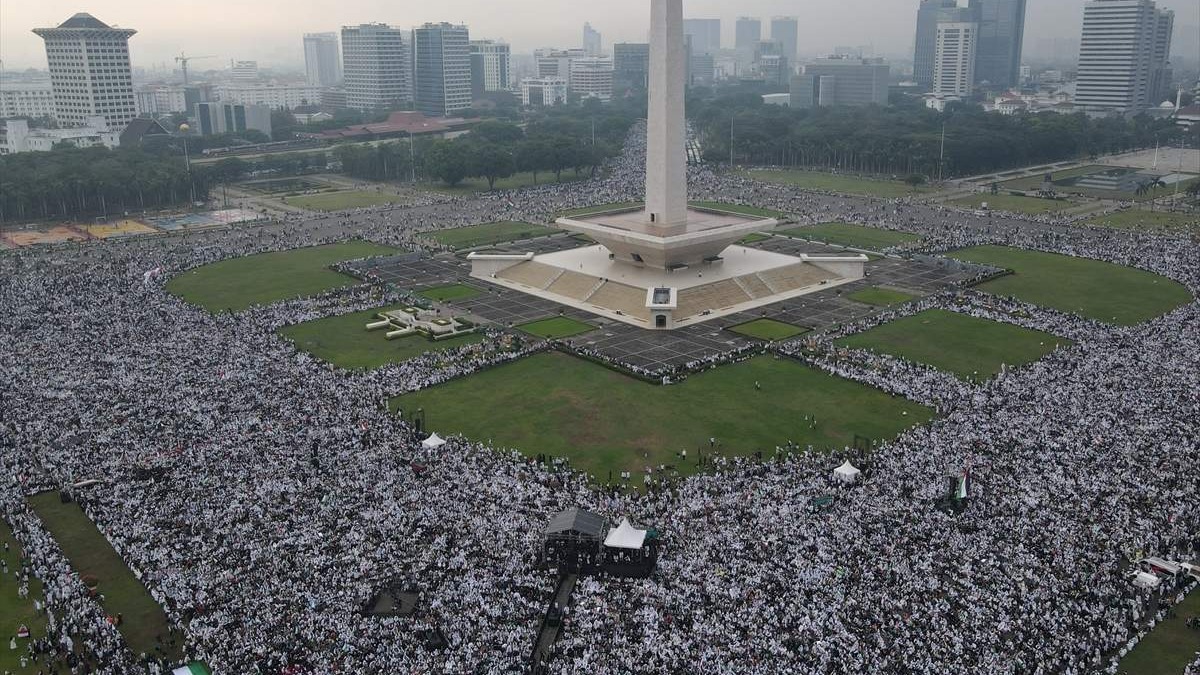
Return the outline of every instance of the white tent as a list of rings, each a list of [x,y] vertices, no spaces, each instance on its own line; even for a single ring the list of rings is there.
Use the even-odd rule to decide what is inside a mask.
[[[422,442],[422,447],[428,449],[434,449],[439,448],[447,442],[435,433]]]
[[[847,460],[840,466],[834,470],[834,477],[842,482],[851,483],[855,483],[861,474],[861,471],[855,467]]]
[[[618,527],[610,529],[604,543],[605,547],[635,550],[640,550],[643,546],[648,531],[634,528],[627,519],[623,519]]]
[[[1133,582],[1135,586],[1147,589],[1156,589],[1162,584],[1161,579],[1153,574],[1139,571],[1135,574]]]

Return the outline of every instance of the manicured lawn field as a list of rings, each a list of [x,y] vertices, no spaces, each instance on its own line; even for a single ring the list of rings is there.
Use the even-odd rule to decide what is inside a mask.
[[[1141,270],[1093,260],[999,246],[982,246],[958,251],[951,254],[954,258],[1015,270],[1013,274],[982,284],[978,289],[1003,296],[1014,296],[1024,301],[1118,325],[1132,325],[1152,319],[1192,300],[1192,296],[1185,287],[1172,280]]]
[[[776,210],[766,209],[758,207],[711,201],[694,201],[689,203],[691,206],[724,211],[757,217],[781,219],[786,217],[786,214]]]
[[[385,337],[385,330],[367,331],[365,325],[375,319],[378,312],[392,310],[400,307],[387,307],[307,322],[283,328],[279,331],[282,336],[292,341],[296,347],[338,367],[350,369],[374,369],[390,363],[400,363],[429,351],[442,351],[481,341],[481,336],[473,334],[434,342],[421,336],[411,336],[389,341]]]
[[[357,190],[281,198],[283,202],[289,205],[312,211],[334,211],[407,202],[406,198],[396,195],[383,192]]]
[[[432,288],[416,294],[436,302],[452,302],[470,299],[481,295],[482,291],[472,286],[461,284],[455,284],[451,285]]]
[[[1177,233],[1200,232],[1200,212],[1186,213],[1151,211],[1140,208],[1136,208],[1111,213],[1094,219],[1087,223],[1091,225],[1124,229],[1161,231]]]
[[[901,181],[877,180],[815,171],[763,170],[741,170],[742,175],[765,182],[795,186],[815,190],[889,198],[905,197],[914,193],[911,187]],[[932,188],[918,188],[917,192],[929,192]]]
[[[728,328],[732,331],[753,338],[766,341],[775,341],[784,340],[809,332],[808,328],[770,319],[763,318]]]
[[[92,575],[99,581],[97,590],[102,596],[101,604],[109,615],[122,614],[123,622],[119,629],[126,642],[135,653],[152,653],[159,644],[171,660],[178,661],[181,656],[182,636],[175,636],[175,645],[169,644],[172,637],[165,613],[129,569],[89,518],[76,503],[62,503],[57,492],[45,492],[29,498],[30,504],[57,542],[75,570],[81,575]]]
[[[561,231],[540,225],[520,222],[498,222],[427,233],[431,238],[444,245],[457,249],[473,248],[505,242],[555,234]]]
[[[508,178],[496,180],[494,189],[498,191],[515,189],[537,185],[555,184],[556,182],[567,183],[588,179],[588,175],[584,173],[577,178],[573,172],[563,171],[561,181],[556,181],[553,172],[538,172],[536,184],[531,172],[518,173]],[[468,179],[453,187],[440,183],[427,183],[423,187],[431,191],[452,195],[469,195],[488,191],[488,182],[483,179]]]
[[[566,317],[554,317],[546,319],[528,323],[517,326],[521,331],[546,339],[560,339],[585,333],[595,330],[596,326],[580,321]]]
[[[1054,200],[1003,194],[994,195],[990,194],[978,194],[973,196],[951,200],[949,204],[963,207],[979,209],[985,202],[991,210],[1031,214],[1036,214],[1053,212],[1072,207],[1072,203],[1065,200]]]
[[[913,299],[918,296],[896,290],[879,287],[872,287],[849,294],[847,297],[852,300],[869,305],[886,306],[903,303]]]
[[[166,283],[167,290],[185,300],[213,312],[229,309],[239,311],[256,304],[267,304],[290,298],[306,296],[359,283],[356,279],[328,269],[331,264],[342,261],[398,253],[396,249],[363,241],[353,241],[343,243],[269,253],[222,261],[182,273]]]
[[[933,410],[842,378],[833,377],[789,360],[761,357],[698,374],[679,384],[665,387],[648,384],[604,367],[560,353],[546,353],[393,400],[393,406],[407,410],[424,409],[429,428],[444,434],[458,434],[521,450],[530,457],[541,453],[570,459],[573,466],[607,482],[609,471],[629,470],[639,474],[647,465],[675,464],[682,474],[696,472],[696,450],[708,451],[710,437],[719,440],[721,454],[745,456],[761,449],[767,457],[788,441],[821,448],[852,446],[855,434],[876,439],[890,439],[908,427],[931,419]],[[688,461],[678,462],[676,452],[688,449]],[[804,420],[805,415],[816,415],[816,429]]]
[[[779,234],[837,245],[873,251],[879,251],[885,248],[920,240],[917,235],[906,232],[885,230],[847,223],[833,222],[778,231]]]
[[[1200,591],[1193,591],[1183,602],[1175,608],[1176,616],[1160,623],[1131,651],[1120,662],[1119,672],[1131,675],[1180,675],[1186,666],[1194,660],[1196,652],[1200,651],[1200,631],[1186,626],[1187,617],[1200,615]]]
[[[967,380],[985,380],[999,373],[1002,365],[1019,366],[1040,359],[1060,345],[1069,345],[1070,341],[1060,337],[1023,328],[1010,324],[981,319],[943,310],[933,309],[888,323],[865,332],[838,340],[838,344],[890,354],[945,370]]]
[[[0,545],[0,558],[7,562],[8,574],[0,575],[0,639],[4,640],[0,647],[0,673],[11,672],[20,675],[35,675],[41,666],[32,663],[24,669],[20,668],[19,658],[30,641],[45,637],[47,621],[45,614],[34,610],[34,600],[43,598],[42,583],[35,578],[31,579],[28,598],[21,599],[18,594],[17,575],[20,571],[20,550],[7,523],[0,519],[0,544],[6,544],[11,548],[6,553]],[[10,651],[7,644],[22,624],[31,630],[30,639],[18,639],[18,651]]]

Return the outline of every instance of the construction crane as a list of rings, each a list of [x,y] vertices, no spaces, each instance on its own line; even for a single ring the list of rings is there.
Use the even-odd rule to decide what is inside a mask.
[[[175,57],[175,62],[180,63],[183,76],[184,84],[187,85],[189,81],[188,76],[188,63],[192,60],[210,58],[217,58],[211,55],[199,56],[188,56],[182,52],[179,56]]]

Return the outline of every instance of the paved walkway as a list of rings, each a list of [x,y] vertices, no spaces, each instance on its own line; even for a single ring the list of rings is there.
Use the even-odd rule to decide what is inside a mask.
[[[551,648],[557,640],[562,628],[562,620],[552,627],[548,620],[549,610],[554,607],[564,609],[569,607],[570,598],[578,579],[576,574],[567,574],[561,578],[552,602],[543,620],[537,641],[533,652],[531,672],[535,675],[545,672],[549,661]]]

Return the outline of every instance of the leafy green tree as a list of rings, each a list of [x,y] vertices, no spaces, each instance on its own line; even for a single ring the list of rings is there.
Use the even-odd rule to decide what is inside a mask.
[[[516,164],[513,151],[494,143],[471,143],[468,152],[473,164],[472,175],[480,176],[486,179],[490,190],[494,190],[496,179],[511,177],[514,173]]]

